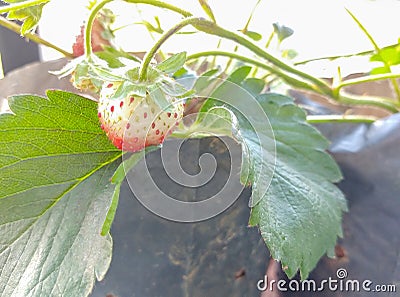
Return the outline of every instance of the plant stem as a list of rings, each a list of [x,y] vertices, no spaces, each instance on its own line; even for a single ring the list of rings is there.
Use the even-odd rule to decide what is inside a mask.
[[[161,1],[153,0],[122,0],[128,3],[145,4],[147,4],[170,10],[180,14],[185,17],[189,17],[193,14],[189,12],[173,5]]]
[[[33,33],[27,33],[23,36],[29,39],[38,44],[40,44],[46,46],[55,50],[61,53],[68,58],[73,58],[73,55],[70,53],[45,40]],[[0,25],[10,30],[19,34],[21,31],[21,27],[17,24],[1,16],[0,17]]]
[[[379,54],[381,51],[381,49],[376,42],[372,36],[368,31],[363,25],[350,10],[346,9],[346,10],[353,19],[364,33],[370,41],[374,47],[376,52]],[[397,96],[398,101],[400,102],[400,88],[396,80],[397,79],[391,78],[393,79],[390,79]],[[388,62],[384,59],[382,59],[382,61],[385,67],[387,72],[391,73],[391,68]]]
[[[94,7],[91,12],[87,21],[85,29],[85,54],[87,58],[92,54],[91,36],[92,26],[98,12],[108,3],[114,0],[103,0]],[[192,15],[190,12],[184,10],[170,4],[155,0],[122,0],[128,3],[147,4],[171,10],[180,14],[184,16],[184,17],[188,17]]]
[[[393,113],[395,113],[399,112],[399,106],[394,100],[377,97],[362,95],[362,96],[341,92],[335,100],[339,103],[347,105],[356,105],[361,106],[359,105],[372,106],[382,108],[389,111]]]
[[[372,123],[379,119],[379,118],[371,116],[359,115],[308,115],[307,118],[307,122],[312,124],[331,123]]]
[[[248,19],[244,27],[241,31],[241,32],[245,34],[248,30],[250,23],[253,17],[255,12],[261,1],[262,0],[258,0],[254,6]]]
[[[48,2],[51,0],[27,0],[29,1],[20,2],[8,5],[0,8],[0,14],[1,14],[22,9],[31,7],[32,6],[43,4]]]
[[[153,58],[164,42],[181,29],[188,25],[191,25],[199,20],[199,18],[195,17],[191,17],[185,19],[174,26],[169,30],[165,33],[162,36],[155,44],[146,54],[140,67],[139,74],[139,81],[145,81],[147,78],[147,70],[150,63]]]
[[[294,63],[294,65],[303,65],[308,63],[313,62],[324,60],[327,60],[332,61],[338,59],[345,58],[349,58],[359,56],[364,56],[373,54],[376,51],[372,50],[367,50],[369,51],[364,51],[356,53],[340,55],[314,58],[297,62]],[[397,43],[382,48],[382,50],[391,48],[395,48],[399,46],[400,44],[398,43]]]
[[[197,29],[206,33],[219,36],[233,41],[247,48],[257,55],[265,59],[277,67],[288,72],[296,75],[313,83],[321,89],[326,95],[332,95],[331,90],[328,84],[322,80],[312,76],[299,70],[294,68],[268,53],[256,45],[251,41],[244,37],[240,35],[222,28],[214,23],[207,21],[203,19],[199,19],[192,25]]]
[[[400,73],[384,73],[386,74],[370,75],[357,78],[351,79],[346,80],[337,85],[336,89],[339,89],[343,87],[357,84],[375,81],[387,79],[393,79],[400,78]]]
[[[139,77],[140,80],[146,80],[147,68],[151,60],[157,51],[166,40],[179,30],[188,25],[192,25],[197,29],[206,33],[234,41],[239,44],[247,48],[259,56],[265,59],[274,65],[281,69],[296,75],[302,78],[314,83],[316,87],[321,89],[320,93],[331,96],[332,95],[332,91],[328,84],[325,82],[290,66],[266,52],[251,41],[233,32],[223,29],[214,23],[198,17],[193,17],[186,19],[179,23],[162,36],[161,38],[146,55],[144,62],[142,64]]]
[[[314,86],[306,82],[293,77],[281,71],[280,69],[272,67],[262,62],[234,53],[221,51],[206,51],[190,55],[186,58],[189,60],[195,59],[206,56],[224,56],[244,62],[258,67],[266,70],[269,72],[278,76],[291,85],[297,88],[301,89],[305,89],[313,91],[317,91]]]
[[[94,6],[91,11],[85,27],[85,55],[87,59],[91,56],[92,52],[91,35],[93,24],[98,12],[102,9],[105,5],[114,0],[103,0]]]
[[[227,56],[256,66],[266,70],[273,74],[278,76],[295,88],[306,89],[324,95],[326,94],[322,93],[312,85],[307,82],[298,79],[291,76],[277,68],[272,67],[264,63],[235,53],[219,51],[208,51],[204,52],[201,52],[187,56],[187,60],[190,60],[205,56],[215,56],[213,55]],[[351,105],[363,105],[377,107],[385,109],[391,112],[398,112],[398,108],[395,101],[388,99],[376,97],[360,96],[349,94],[343,92],[341,93],[337,92],[337,97],[330,97],[334,100],[340,103]],[[379,78],[384,80],[384,76],[395,75],[393,74],[387,74],[385,75],[373,76],[374,80]],[[355,79],[354,78],[355,84],[357,79],[360,82],[367,81],[368,77]],[[350,82],[351,84],[351,80],[343,81],[339,88],[340,88]],[[396,75],[400,77],[400,73]]]

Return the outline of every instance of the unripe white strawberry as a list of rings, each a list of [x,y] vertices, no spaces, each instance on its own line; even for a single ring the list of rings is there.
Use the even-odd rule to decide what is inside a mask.
[[[98,109],[98,115],[102,128],[115,146],[119,149],[126,151],[136,152],[148,146],[161,144],[166,136],[172,132],[175,127],[183,117],[184,103],[170,96],[166,95],[173,108],[168,111],[164,111],[153,101],[149,95],[143,97],[132,95],[125,96],[123,99],[114,99],[115,93],[121,83],[119,82],[105,83],[100,94]]]

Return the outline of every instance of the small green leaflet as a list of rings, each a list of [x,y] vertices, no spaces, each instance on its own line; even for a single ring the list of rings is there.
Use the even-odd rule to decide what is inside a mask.
[[[49,1],[36,5],[21,9],[11,11],[7,14],[7,18],[11,20],[19,20],[23,22],[21,29],[21,34],[23,35],[33,32],[36,28],[41,17],[43,7]],[[1,0],[4,2],[13,5],[13,4],[25,2],[27,0]]]
[[[163,72],[170,74],[174,74],[177,71],[182,68],[186,61],[186,52],[182,52],[172,56],[160,63],[156,65],[156,68]]]
[[[144,25],[149,32],[154,32],[160,34],[164,33],[164,31],[161,27],[161,24],[158,16],[156,16],[154,17],[156,24],[156,26],[147,21],[137,22],[134,24]]]
[[[261,34],[254,31],[251,31],[247,30],[242,33],[244,34],[252,39],[256,41],[260,41],[262,39],[262,35]]]
[[[0,292],[5,296],[87,296],[92,289],[95,279],[102,279],[107,271],[111,257],[111,236],[102,237],[100,233],[115,186],[109,183],[122,154],[110,142],[98,125],[96,102],[74,94],[60,91],[47,91],[48,98],[28,95],[13,96],[9,102],[13,114],[0,114],[0,266]]]
[[[211,20],[215,23],[216,23],[216,20],[213,12],[207,0],[198,0],[203,10]]]
[[[268,123],[256,118],[256,114],[251,113],[244,116],[233,107],[232,111],[238,124],[236,139],[242,143],[243,153],[242,175],[241,180],[245,185],[249,182],[252,186],[252,206],[249,224],[258,227],[274,259],[281,261],[287,275],[292,278],[299,269],[304,280],[325,253],[332,256],[338,235],[342,235],[341,223],[343,211],[347,210],[346,202],[340,190],[333,184],[342,178],[339,168],[331,156],[324,151],[328,148],[328,141],[313,127],[306,122],[306,113],[288,97],[270,93],[256,95],[255,99],[265,113],[272,128],[273,135],[269,132]],[[203,105],[201,112],[213,111],[218,106],[229,106],[229,100],[235,100],[235,108],[240,104],[245,105],[245,99],[229,81],[249,90],[253,96],[263,89],[260,82],[245,79],[250,70],[245,66],[238,69],[214,90],[210,98],[226,98],[226,103],[209,98]],[[276,156],[274,156],[271,144],[275,140]],[[275,167],[272,176],[269,169],[274,163]],[[270,180],[269,187],[265,188],[265,183]],[[202,114],[201,119],[207,118]]]

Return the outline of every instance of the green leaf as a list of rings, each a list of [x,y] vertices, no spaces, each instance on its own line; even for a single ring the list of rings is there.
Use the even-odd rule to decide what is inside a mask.
[[[48,98],[28,95],[13,96],[9,102],[10,108],[14,114],[1,114],[0,119],[0,243],[0,290],[4,296],[87,296],[92,289],[95,278],[102,280],[109,266],[111,254],[111,238],[99,236],[114,187],[108,183],[117,165],[113,162],[120,158],[121,154],[111,143],[99,127],[96,102],[74,94],[60,91],[47,91]]]
[[[389,71],[391,70],[387,67],[383,66],[381,67],[377,67],[371,70],[370,73],[372,75],[383,74],[391,72]]]
[[[136,84],[130,81],[123,81],[118,88],[113,96],[114,101],[115,100],[122,100],[122,99],[127,97],[128,96],[133,96],[146,97],[146,85]]]
[[[217,77],[221,70],[219,68],[215,68],[207,71],[199,76],[196,81],[193,87],[193,88],[199,96],[204,95],[205,90],[213,87],[213,82],[215,82]]]
[[[131,66],[132,66],[136,64],[136,67],[140,61],[135,57],[121,50],[118,50],[114,48],[109,46],[105,46],[103,51],[100,51],[93,54],[96,55],[96,56],[107,63],[108,67],[113,68],[118,68],[126,66],[128,61]]]
[[[23,22],[21,29],[21,34],[24,35],[27,33],[33,32],[36,28],[41,17],[43,7],[47,3],[40,3],[42,4],[35,5],[25,8],[11,11],[7,14],[7,18],[11,20],[19,20]],[[3,0],[3,2],[12,4],[26,2],[26,0]]]
[[[241,85],[249,92],[254,96],[255,96],[259,94],[264,90],[265,86],[265,81],[261,79],[255,78],[248,78],[242,82]]]
[[[156,86],[152,87],[154,88],[150,88],[149,93],[149,95],[154,102],[159,106],[161,110],[170,111],[174,110],[173,109],[173,106],[169,100],[168,100],[164,91],[160,88]]]
[[[252,31],[247,30],[247,31],[242,32],[247,36],[256,41],[258,41],[262,39],[262,35],[259,33]]]
[[[333,183],[338,182],[342,177],[339,168],[333,159],[326,151],[329,143],[316,129],[307,123],[305,112],[293,103],[292,98],[274,94],[262,94],[254,98],[251,94],[257,89],[251,84],[245,83],[246,68],[240,68],[227,79],[235,81],[237,85],[225,81],[219,85],[202,107],[201,111],[206,113],[219,106],[229,108],[235,115],[238,125],[234,137],[242,143],[243,155],[241,183],[252,185],[252,193],[250,225],[259,227],[262,235],[274,259],[281,261],[287,275],[292,278],[299,269],[303,279],[307,278],[309,273],[325,253],[332,255],[338,236],[342,235],[341,222],[342,214],[347,208],[343,195]],[[254,108],[255,101],[261,107],[265,117]],[[242,88],[251,86],[247,94]]]
[[[209,97],[212,98],[223,98],[231,91],[235,92],[235,90],[232,90],[232,84],[240,85],[246,78],[249,74],[251,70],[251,66],[241,66],[235,70],[227,77],[225,81],[221,83],[216,87],[214,89]],[[201,109],[199,116],[201,119],[202,113],[206,112],[213,107],[219,105],[218,101],[211,99],[207,99],[204,103]]]
[[[388,47],[380,49],[379,52],[371,56],[370,61],[376,61],[385,63],[390,66],[400,64],[400,47],[399,45],[395,47]]]
[[[180,129],[176,130],[172,135],[174,137],[181,137],[200,138],[210,136],[228,136],[233,137],[234,131],[238,129],[234,124],[233,120],[235,117],[233,113],[228,109],[224,107],[213,107],[203,114],[202,117],[197,120],[191,125],[188,127],[181,125]]]
[[[274,133],[276,144],[276,166],[272,180],[267,192],[260,197],[251,197],[259,202],[251,209],[250,225],[259,227],[262,235],[274,259],[281,261],[283,267],[287,267],[286,274],[292,278],[299,269],[303,280],[307,278],[309,273],[316,265],[318,261],[325,253],[332,254],[337,240],[337,236],[342,236],[341,222],[342,218],[342,212],[347,210],[346,203],[343,195],[333,183],[338,181],[342,178],[339,168],[331,156],[324,151],[328,148],[328,141],[314,128],[307,123],[304,111],[297,107],[289,97],[273,94],[263,94],[257,98],[269,119]],[[262,123],[257,127],[250,128],[241,122],[240,128],[244,143],[249,149],[244,156],[250,164],[250,170],[257,170],[267,159],[261,160],[257,152],[251,151],[255,144],[253,140],[254,130],[263,137]],[[257,189],[257,179],[253,177],[253,195],[261,194]]]
[[[273,24],[274,32],[277,34],[279,42],[280,43],[287,38],[293,35],[294,31],[290,28],[286,26],[282,25],[278,24],[280,23],[275,23]]]
[[[186,61],[186,52],[181,52],[170,57],[162,62],[156,66],[157,68],[158,69],[166,73],[171,74],[175,73],[177,71],[182,68]]]
[[[184,95],[188,93],[188,90],[183,86],[173,79],[165,78],[159,82],[155,84],[166,94],[175,97],[179,97]]]

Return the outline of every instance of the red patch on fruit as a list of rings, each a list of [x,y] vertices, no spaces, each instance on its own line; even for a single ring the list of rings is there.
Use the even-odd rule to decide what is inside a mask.
[[[110,40],[104,39],[102,35],[105,30],[105,29],[101,23],[98,19],[95,19],[93,23],[92,30],[91,38],[92,50],[93,52],[102,51],[103,49],[103,45],[111,45],[109,41]],[[76,57],[82,56],[84,53],[84,36],[85,26],[81,26],[80,31],[80,33],[76,38],[75,42],[72,47],[73,51],[73,56]]]
[[[115,147],[116,147],[121,150],[122,150],[123,144],[123,139],[119,137],[113,138],[113,141],[112,141]]]

